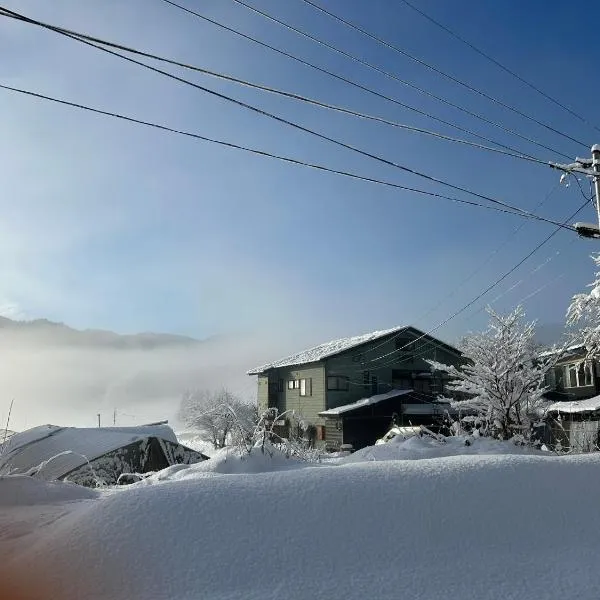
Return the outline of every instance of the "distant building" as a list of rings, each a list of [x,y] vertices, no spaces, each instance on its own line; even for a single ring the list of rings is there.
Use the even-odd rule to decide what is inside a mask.
[[[0,475],[13,474],[27,474],[46,480],[67,480],[84,486],[95,486],[99,484],[115,485],[122,474],[141,474],[160,470],[174,464],[188,464],[203,461],[207,457],[180,444],[172,429],[165,424],[147,426],[92,428],[61,427],[53,425],[40,426],[14,435],[7,441],[0,457]]]
[[[258,376],[258,403],[260,412],[274,407],[284,416],[276,424],[275,432],[285,438],[297,427],[310,444],[334,450],[342,444],[352,443],[355,448],[372,444],[386,432],[395,418],[403,420],[407,423],[432,425],[442,419],[445,407],[435,398],[444,392],[448,378],[446,373],[433,373],[427,359],[458,366],[463,362],[461,352],[454,347],[411,326],[401,326],[387,330],[331,341],[251,370],[247,374]]]

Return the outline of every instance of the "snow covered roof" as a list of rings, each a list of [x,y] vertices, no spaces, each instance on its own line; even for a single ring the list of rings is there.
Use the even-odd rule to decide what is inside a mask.
[[[398,326],[390,329],[378,331],[351,337],[342,338],[327,342],[281,359],[252,369],[247,372],[248,375],[256,375],[264,372],[270,369],[289,366],[306,364],[319,361],[350,349],[400,331],[407,328],[407,326]]]
[[[557,402],[549,406],[547,410],[549,412],[558,412],[566,414],[573,414],[587,412],[592,412],[600,409],[600,396],[595,396],[595,397],[583,400],[564,402]]]
[[[566,353],[574,353],[585,350],[585,346],[580,343],[578,344],[572,345],[563,350],[562,348],[556,348],[547,350],[540,353],[539,354],[540,357],[547,357],[552,356],[562,351]]]
[[[146,438],[155,437],[178,444],[177,439],[172,429],[166,425],[127,427],[86,428],[60,427],[53,425],[44,425],[13,435],[6,445],[0,458],[0,475],[13,472],[24,473],[48,461],[38,473],[39,477],[48,480],[58,479],[82,465],[109,452]]]
[[[319,413],[320,416],[335,416],[367,406],[373,405],[386,400],[411,393],[414,390],[408,389],[406,390],[392,390],[388,392],[361,399],[355,402],[330,409],[324,411]]]

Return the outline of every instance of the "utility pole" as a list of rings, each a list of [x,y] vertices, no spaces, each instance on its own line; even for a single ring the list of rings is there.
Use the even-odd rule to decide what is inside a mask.
[[[113,426],[116,426],[116,422],[117,412],[116,407],[113,412]]]
[[[598,227],[600,232],[600,144],[596,144],[591,147],[592,155],[592,169],[594,173],[592,177],[593,177],[595,193],[596,205],[598,221]]]
[[[98,424],[98,428],[102,427],[101,426],[101,417],[100,413],[97,414]]]
[[[600,144],[594,144],[591,149],[592,158],[576,158],[574,162],[566,165],[554,163],[550,163],[550,165],[563,171],[563,175],[561,181],[570,174],[575,176],[581,174],[591,178],[594,184],[595,196],[595,204],[597,215],[597,224],[592,223],[578,222],[574,224],[574,228],[581,237],[600,239]]]

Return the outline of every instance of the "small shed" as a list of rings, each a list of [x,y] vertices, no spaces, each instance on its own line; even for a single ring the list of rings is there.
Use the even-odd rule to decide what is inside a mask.
[[[127,473],[146,473],[160,470],[174,464],[189,464],[199,462],[208,458],[202,454],[180,444],[173,430],[166,424],[131,427],[82,428],[44,425],[13,435],[7,442],[0,457],[0,474],[28,474],[46,480],[67,480],[84,486],[95,486],[99,484],[113,485],[117,483],[120,475]]]
[[[441,400],[432,395],[412,390],[393,390],[320,412],[319,416],[325,419],[325,435],[326,449],[337,450],[343,445],[351,444],[354,449],[358,449],[375,444],[376,440],[382,438],[392,426],[425,425],[435,430],[439,428],[446,413],[451,410],[449,402]]]
[[[596,451],[600,449],[600,395],[585,400],[556,402],[548,407],[546,420],[550,435],[550,443],[554,448],[558,447],[564,450],[570,450],[576,452],[585,452]]]

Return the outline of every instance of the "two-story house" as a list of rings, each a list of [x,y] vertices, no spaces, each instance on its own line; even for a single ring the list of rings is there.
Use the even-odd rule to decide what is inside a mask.
[[[248,374],[258,376],[258,403],[260,411],[275,407],[282,417],[277,424],[283,437],[289,435],[290,428],[300,426],[310,441],[321,447],[335,448],[350,442],[355,448],[371,444],[385,433],[393,420],[407,424],[431,424],[434,417],[440,416],[444,408],[437,398],[444,390],[447,374],[433,373],[427,359],[458,366],[462,361],[461,352],[454,347],[411,326],[400,326],[390,329],[331,341],[250,370]]]

